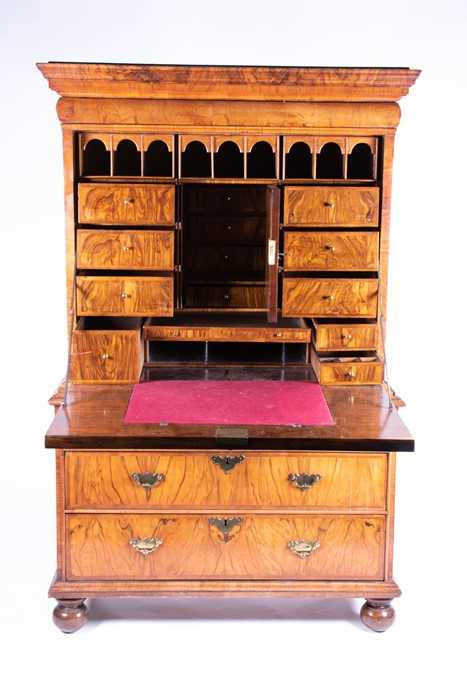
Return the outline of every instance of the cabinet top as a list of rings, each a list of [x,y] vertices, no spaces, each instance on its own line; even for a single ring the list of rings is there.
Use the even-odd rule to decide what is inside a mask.
[[[397,101],[406,94],[419,76],[420,71],[401,67],[315,67],[180,65],[48,62],[36,64],[48,82],[50,88],[65,97],[98,97],[217,100],[318,101],[380,102]]]

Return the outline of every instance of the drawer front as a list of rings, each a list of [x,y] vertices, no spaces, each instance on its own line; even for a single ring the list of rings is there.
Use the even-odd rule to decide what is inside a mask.
[[[143,316],[147,315],[162,316],[173,316],[173,277],[99,277],[79,276],[76,281],[77,295],[77,314],[84,316]]]
[[[92,514],[68,515],[66,524],[67,554],[67,579],[153,580],[280,579],[315,580],[381,580],[383,576],[385,520],[383,516],[253,516],[240,514],[230,516],[218,515],[140,514],[136,515]]]
[[[77,231],[77,268],[98,269],[129,269],[164,270],[171,271],[174,267],[174,231],[132,231],[110,230],[99,231],[82,229]]]
[[[78,187],[79,223],[106,225],[173,225],[175,221],[175,187],[171,185],[138,184],[133,185],[81,183]]]
[[[148,326],[144,327],[144,337],[148,340],[161,340],[212,341],[235,342],[241,341],[250,342],[287,342],[308,343],[311,338],[311,331],[305,328],[301,329],[275,328],[215,327],[196,327]]]
[[[384,366],[381,360],[369,362],[346,362],[320,361],[319,376],[319,380],[321,384],[347,385],[350,384],[379,384],[383,382],[384,378]]]
[[[332,317],[339,316],[372,318],[376,316],[377,308],[378,280],[374,279],[326,279],[298,278],[286,277],[283,282],[283,290],[282,313],[283,317]]]
[[[266,196],[264,188],[252,187],[242,185],[234,187],[216,185],[216,186],[209,185],[205,187],[186,188],[184,195],[184,204],[191,213],[234,214],[248,214],[257,215],[266,212]]]
[[[214,286],[191,285],[187,287],[186,298],[186,306],[197,308],[264,308],[266,303],[265,292],[264,287],[260,286],[237,285],[233,286],[224,285]]]
[[[358,227],[377,226],[379,221],[379,187],[329,187],[311,186],[309,187],[286,187],[284,198],[284,223],[290,225],[299,225],[333,227],[338,226]]]
[[[285,233],[285,246],[284,269],[291,271],[308,271],[321,270],[376,271],[378,267],[378,232],[353,232],[337,233],[315,232],[294,232],[290,231]]]
[[[74,330],[72,336],[70,366],[70,380],[75,383],[109,383],[138,382],[143,360],[142,345],[139,333],[123,332],[84,331]]]
[[[245,245],[264,244],[266,232],[265,218],[251,215],[241,217],[227,216],[219,217],[196,215],[188,215],[184,217],[184,234],[189,236],[191,231],[195,232],[197,240],[205,245],[231,244],[233,242],[240,242]]]
[[[111,452],[103,453],[67,452],[66,457],[66,491],[68,508],[119,508],[204,507],[233,508],[253,506],[284,507],[326,507],[344,509],[358,507],[385,509],[387,455],[379,454],[320,454],[208,453],[181,454],[177,453],[144,453]]]
[[[327,324],[314,321],[314,343],[316,350],[320,351],[351,350],[376,350],[378,341],[378,329],[377,324],[366,323],[358,324]]]
[[[186,275],[190,277],[190,271],[199,276],[209,273],[209,278],[219,279],[222,275],[224,279],[237,279],[238,276],[253,275],[251,279],[256,279],[260,273],[264,274],[266,264],[265,245],[257,246],[244,246],[234,243],[230,245],[221,245],[217,246],[200,244],[192,246],[193,253],[185,264]]]

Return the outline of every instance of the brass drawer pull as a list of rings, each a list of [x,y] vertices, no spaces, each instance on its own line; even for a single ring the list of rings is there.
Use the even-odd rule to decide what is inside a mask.
[[[322,298],[323,301],[333,301],[334,299],[334,295],[323,295]]]
[[[245,456],[241,455],[235,456],[222,456],[214,455],[211,457],[211,461],[222,469],[226,473],[234,469],[237,465],[245,460]]]
[[[352,338],[352,334],[350,333],[342,333],[341,336],[342,341],[350,341]]]
[[[327,201],[325,201],[324,204],[325,207],[333,208],[335,206],[334,203]]]
[[[318,540],[314,541],[294,540],[290,540],[287,545],[290,550],[295,554],[302,559],[309,557],[312,553],[314,551],[320,547],[320,543]]]
[[[244,520],[240,517],[224,518],[212,517],[208,520],[210,525],[216,528],[222,536],[223,542],[228,543],[233,537],[236,532],[233,532],[234,528],[239,528]]]
[[[111,358],[109,354],[104,352],[104,353],[101,354],[101,360],[105,361],[111,359]]]
[[[123,245],[122,248],[123,251],[126,252],[131,251],[133,250],[133,246],[125,245]]]
[[[125,198],[124,197],[123,202],[126,205],[135,203],[133,198]]]
[[[160,546],[162,545],[163,541],[162,539],[154,538],[133,538],[128,542],[134,549],[144,557],[146,557],[153,552]]]
[[[128,294],[124,292],[123,291],[120,295],[120,297],[122,300],[126,300],[126,299],[130,298],[131,295]]]
[[[344,374],[345,379],[349,380],[349,381],[355,378],[356,377],[356,373],[354,369],[347,370]]]
[[[144,488],[145,490],[150,491],[153,487],[157,487],[161,482],[165,481],[165,475],[161,473],[151,472],[136,472],[131,474],[131,477],[133,481]]]
[[[335,246],[331,244],[325,244],[324,247],[324,249],[330,252],[335,252]]]
[[[288,481],[301,490],[305,490],[310,488],[321,479],[321,475],[313,473],[290,473],[288,476]]]

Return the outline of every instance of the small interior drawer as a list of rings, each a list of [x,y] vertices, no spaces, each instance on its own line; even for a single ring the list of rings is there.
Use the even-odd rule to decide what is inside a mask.
[[[82,318],[72,333],[69,376],[71,382],[80,384],[91,383],[115,383],[138,382],[143,363],[143,346],[141,336],[141,319],[90,319]]]
[[[170,271],[174,269],[174,231],[150,231],[77,229],[77,267],[81,269],[115,269],[120,270],[133,269]]]
[[[256,309],[265,307],[265,290],[264,286],[258,285],[223,285],[188,285],[186,291],[186,298],[185,302],[186,306],[196,308],[233,308]]]
[[[376,271],[378,267],[378,242],[379,234],[375,232],[315,232],[287,231],[284,236],[284,270],[289,271],[314,271],[324,270],[335,271],[339,270],[356,271]]]
[[[77,305],[77,315],[82,316],[173,316],[173,299],[174,293],[172,276],[139,276],[129,277],[117,276],[113,277],[101,276],[77,276],[76,281]]]
[[[351,317],[374,318],[377,312],[378,280],[373,278],[322,278],[300,277],[284,277],[283,285],[282,316],[287,317]]]
[[[83,224],[112,225],[157,225],[166,226],[175,224],[175,189],[174,185],[158,184],[117,184],[79,183],[78,188],[78,210],[79,222]]]
[[[354,319],[350,322],[344,324],[335,322],[328,319],[315,319],[312,319],[312,330],[314,346],[317,351],[376,350],[378,346],[378,324]]]
[[[347,385],[351,384],[364,385],[381,384],[384,380],[384,362],[374,353],[368,353],[357,356],[348,355],[346,356],[318,355],[311,347],[310,354],[310,361],[318,380],[322,384]]]
[[[299,226],[314,226],[333,227],[337,226],[360,227],[376,227],[379,222],[379,187],[313,186],[304,187],[294,186],[286,186],[284,197],[284,225]]]

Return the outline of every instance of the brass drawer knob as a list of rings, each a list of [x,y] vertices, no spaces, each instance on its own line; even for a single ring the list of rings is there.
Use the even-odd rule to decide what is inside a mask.
[[[211,457],[211,461],[222,469],[226,473],[234,469],[237,465],[245,460],[245,455],[229,456],[224,456],[214,455]]]
[[[127,245],[123,245],[122,248],[123,251],[126,252],[133,250],[133,246]]]
[[[130,298],[130,295],[127,293],[123,292],[120,294],[120,298],[123,300],[127,300],[126,299]]]
[[[229,302],[231,298],[230,294],[226,293],[225,293],[223,297],[223,298],[225,302]]]
[[[329,302],[334,300],[334,295],[323,295],[322,298],[323,301],[329,301]]]
[[[332,208],[335,206],[333,202],[325,201],[324,204],[325,207]]]
[[[158,538],[133,538],[129,540],[129,544],[139,553],[146,558],[150,554],[155,551],[158,547],[162,545],[163,540]]]
[[[154,487],[156,487],[160,484],[165,481],[165,475],[161,473],[153,472],[136,472],[131,474],[131,479],[137,484],[143,487],[146,491],[150,491]]]
[[[287,545],[290,550],[301,559],[304,559],[308,557],[316,550],[320,547],[320,543],[318,540],[314,541],[294,540],[290,540]]]
[[[330,252],[335,252],[335,246],[331,244],[325,244],[324,247],[324,249]]]
[[[345,379],[350,380],[354,379],[356,377],[356,373],[354,369],[347,370],[344,374]]]
[[[349,331],[349,333],[342,333],[341,336],[342,341],[349,341],[352,339],[352,335]]]
[[[125,198],[124,197],[123,202],[126,205],[135,203],[133,198]]]
[[[320,474],[312,473],[290,473],[288,476],[288,481],[292,483],[295,487],[301,490],[305,490],[309,489],[322,478]]]
[[[111,359],[109,354],[104,352],[104,353],[101,354],[101,360],[105,361]]]

